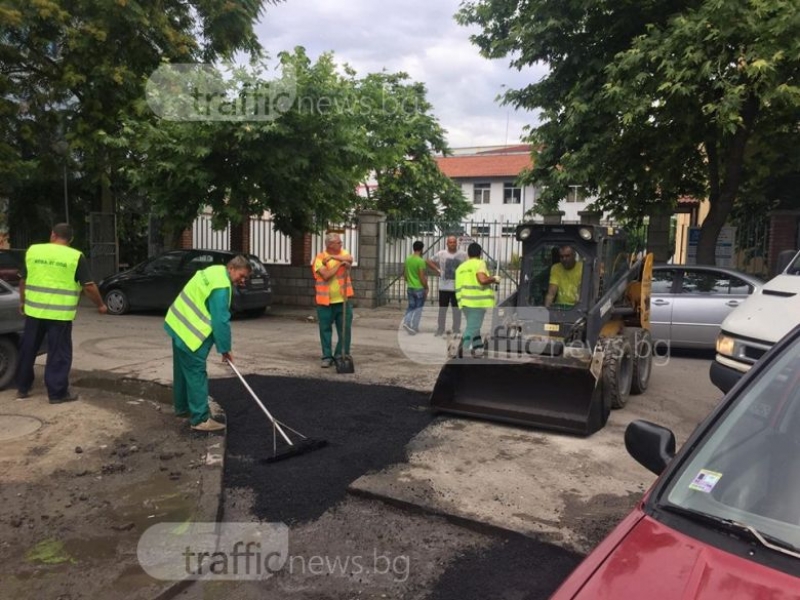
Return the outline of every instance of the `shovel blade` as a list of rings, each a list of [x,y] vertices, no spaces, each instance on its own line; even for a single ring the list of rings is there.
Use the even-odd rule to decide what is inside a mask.
[[[343,356],[335,359],[336,371],[339,374],[351,374],[355,372],[354,362],[351,356]]]

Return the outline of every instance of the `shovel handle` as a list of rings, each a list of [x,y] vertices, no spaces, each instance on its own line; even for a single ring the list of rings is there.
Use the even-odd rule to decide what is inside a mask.
[[[275,428],[280,434],[282,436],[286,443],[292,446],[294,445],[281,427],[278,422],[271,414],[258,397],[235,366],[232,361],[226,361],[233,370],[248,391],[271,422]]]

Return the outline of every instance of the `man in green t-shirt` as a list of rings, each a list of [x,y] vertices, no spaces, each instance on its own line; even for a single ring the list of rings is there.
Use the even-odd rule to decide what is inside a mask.
[[[559,248],[559,255],[560,263],[553,265],[551,269],[548,289],[544,305],[549,308],[553,303],[569,308],[578,303],[580,296],[580,291],[582,276],[582,267],[583,263],[576,260],[576,252],[572,246],[566,245]]]
[[[420,320],[428,289],[427,274],[426,276],[427,263],[422,257],[424,246],[423,241],[415,241],[412,246],[413,252],[405,261],[404,270],[408,299],[408,307],[403,319],[402,326],[411,335],[418,333]]]

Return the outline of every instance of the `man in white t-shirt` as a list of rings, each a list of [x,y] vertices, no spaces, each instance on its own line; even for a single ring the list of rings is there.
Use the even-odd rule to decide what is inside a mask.
[[[456,236],[448,236],[446,240],[446,249],[440,250],[427,260],[428,265],[439,275],[439,309],[437,330],[435,336],[442,336],[445,332],[446,317],[448,306],[453,306],[453,333],[458,334],[461,328],[461,314],[455,294],[455,273],[460,264],[468,259],[466,252],[458,249],[458,242]]]

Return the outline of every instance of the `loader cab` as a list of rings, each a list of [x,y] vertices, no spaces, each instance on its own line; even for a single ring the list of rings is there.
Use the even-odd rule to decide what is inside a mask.
[[[523,258],[517,303],[517,307],[547,308],[553,320],[564,321],[574,321],[586,313],[595,294],[592,283],[595,278],[597,247],[595,239],[595,228],[577,225],[550,225],[530,224],[518,226],[517,236],[523,243]],[[546,301],[551,280],[563,283],[549,305]]]

